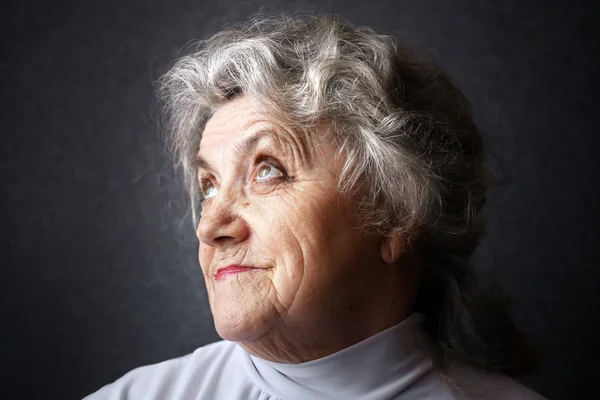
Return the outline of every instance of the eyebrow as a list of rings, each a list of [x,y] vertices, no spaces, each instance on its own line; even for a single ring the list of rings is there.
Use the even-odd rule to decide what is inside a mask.
[[[256,148],[258,144],[264,137],[268,137],[273,138],[277,136],[275,133],[269,131],[265,131],[249,137],[240,142],[235,144],[234,148],[234,152],[237,156],[241,158],[250,153]],[[213,167],[210,164],[203,156],[198,153],[195,159],[194,166],[196,169],[202,169],[211,171],[215,171]]]

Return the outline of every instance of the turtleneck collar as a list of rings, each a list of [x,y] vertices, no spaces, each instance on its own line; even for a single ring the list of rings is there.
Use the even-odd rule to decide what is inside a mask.
[[[424,318],[422,314],[414,313],[403,321],[358,343],[328,356],[311,361],[295,364],[278,363],[267,361],[244,352],[244,367],[251,380],[266,392],[275,397],[292,400],[321,399],[366,399],[373,400],[394,398],[420,377],[432,369],[428,348],[428,339],[421,327]]]

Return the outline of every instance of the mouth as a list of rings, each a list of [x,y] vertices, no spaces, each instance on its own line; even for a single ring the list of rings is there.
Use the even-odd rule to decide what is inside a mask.
[[[258,268],[251,267],[238,265],[232,265],[218,269],[215,275],[215,280],[221,280],[230,275],[233,275],[241,273],[247,272],[258,269]]]

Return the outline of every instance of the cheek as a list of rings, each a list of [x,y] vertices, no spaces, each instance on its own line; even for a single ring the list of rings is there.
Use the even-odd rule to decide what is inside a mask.
[[[277,270],[273,278],[273,283],[280,297],[280,301],[290,306],[290,302],[294,301],[299,292],[317,289],[321,285],[327,285],[335,271],[330,264],[334,263],[338,253],[339,241],[344,239],[340,235],[348,234],[347,221],[337,207],[337,197],[311,196],[305,191],[302,196],[286,197],[279,198],[277,202],[270,203],[268,218],[262,219],[261,225],[271,245],[269,251],[276,255]]]
[[[207,269],[212,263],[214,256],[215,248],[206,245],[201,242],[199,246],[199,261],[202,271],[206,278],[208,272]]]

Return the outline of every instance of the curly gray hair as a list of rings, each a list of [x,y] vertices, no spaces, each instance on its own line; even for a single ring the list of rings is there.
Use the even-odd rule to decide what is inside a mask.
[[[536,357],[530,342],[515,328],[504,300],[479,285],[469,261],[481,238],[483,227],[481,212],[492,176],[483,166],[482,140],[471,114],[469,102],[438,67],[388,36],[378,34],[371,29],[354,27],[339,17],[324,15],[303,17],[287,15],[272,17],[257,15],[244,24],[226,29],[201,42],[192,54],[180,58],[162,78],[159,94],[165,101],[164,109],[174,156],[182,167],[192,202],[196,202],[198,194],[194,161],[204,124],[221,105],[240,94],[263,106],[294,129],[310,136],[330,132],[345,162],[339,181],[339,189],[351,197],[360,192],[355,208],[365,226],[386,234],[409,235],[417,227],[419,242],[423,247],[417,310],[426,315],[425,327],[436,347],[434,365],[443,376],[449,361],[457,359],[487,370],[498,371],[516,376],[532,371]]]

